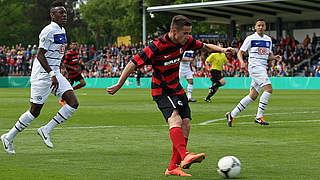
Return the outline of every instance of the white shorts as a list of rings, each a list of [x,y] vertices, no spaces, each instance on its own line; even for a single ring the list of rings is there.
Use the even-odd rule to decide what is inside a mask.
[[[259,94],[263,86],[270,84],[271,84],[271,82],[268,76],[267,72],[265,68],[259,68],[255,67],[253,68],[249,68],[249,73],[252,80],[250,88],[254,88]]]
[[[189,79],[193,79],[193,72],[190,70],[186,70],[184,71],[179,71],[179,77],[180,81],[184,78]]]
[[[56,77],[59,83],[59,86],[55,95],[54,93],[50,87],[51,85],[51,80],[49,79],[41,79],[37,81],[32,81],[31,84],[31,93],[30,102],[37,104],[44,104],[51,92],[53,94],[60,99],[62,98],[63,93],[67,91],[68,90],[73,90],[73,89],[68,80],[63,76],[59,73],[56,73]]]

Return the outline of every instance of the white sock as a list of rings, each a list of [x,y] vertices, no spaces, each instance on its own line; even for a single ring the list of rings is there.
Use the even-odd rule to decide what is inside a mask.
[[[248,94],[247,96],[242,99],[236,107],[232,110],[231,115],[233,117],[234,117],[240,112],[246,108],[248,104],[249,104],[253,101]]]
[[[268,100],[271,94],[272,93],[267,92],[263,92],[263,94],[261,95],[258,107],[258,109],[257,113],[256,118],[259,118],[263,116],[263,113],[268,103]]]
[[[29,110],[27,111],[19,117],[19,119],[14,126],[7,134],[7,139],[10,141],[12,141],[16,135],[20,132],[22,132],[25,128],[29,126],[31,122],[34,118],[34,117],[30,112]]]
[[[73,108],[67,104],[63,106],[53,118],[46,126],[45,124],[46,131],[47,129],[49,133],[51,132],[53,128],[57,126],[57,125],[62,123],[66,120],[71,117],[71,115],[77,110]]]
[[[193,85],[192,84],[188,84],[187,91],[187,96],[189,100],[192,96],[193,89]]]

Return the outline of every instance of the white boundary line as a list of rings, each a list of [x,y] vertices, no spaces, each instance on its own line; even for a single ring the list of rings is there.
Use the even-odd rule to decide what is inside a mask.
[[[74,127],[57,127],[53,129],[58,130],[77,129],[100,129],[118,127],[145,127],[156,126],[154,127],[161,126],[169,126],[167,125],[139,125],[137,126],[94,126]],[[305,123],[320,122],[320,119],[313,119],[311,120],[303,120],[283,121],[272,121],[272,124],[291,123]],[[210,123],[226,120],[226,118],[220,118],[216,119],[197,124],[192,124],[192,126],[196,126],[199,125],[201,126],[206,125],[223,124],[225,123],[218,123],[210,124]],[[271,113],[267,114],[267,113],[264,115],[278,115],[297,114],[316,113],[320,112],[320,111],[303,111],[305,112],[301,112],[281,113]],[[237,116],[237,118],[248,117],[252,117],[256,115],[240,115],[242,116]],[[39,128],[28,128],[23,131],[35,131]],[[252,122],[240,122],[236,124],[252,124]],[[8,131],[11,129],[0,129],[0,131]]]
[[[320,111],[304,111],[302,112],[292,112],[276,113],[265,113],[264,115],[270,116],[275,115],[281,115],[296,114],[300,114],[315,113],[319,113]],[[226,118],[221,118],[217,119],[206,121],[198,124],[201,125],[205,125],[215,122],[219,121],[226,120]],[[241,115],[237,116],[237,118],[248,117],[253,117],[256,115]]]

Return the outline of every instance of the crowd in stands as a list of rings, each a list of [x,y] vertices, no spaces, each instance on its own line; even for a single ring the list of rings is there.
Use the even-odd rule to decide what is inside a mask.
[[[84,78],[101,77],[119,77],[125,66],[132,58],[132,57],[143,49],[143,43],[137,43],[127,46],[123,45],[117,46],[117,45],[95,48],[94,46],[82,45],[79,46],[79,57],[82,68],[82,74]],[[312,39],[307,35],[303,42],[299,42],[293,37],[288,35],[278,41],[273,38],[273,51],[275,55],[282,55],[282,61],[269,61],[267,68],[269,76],[278,77],[292,76],[291,69],[302,61],[311,57],[319,49],[316,35],[314,34]],[[11,47],[4,45],[0,45],[0,76],[30,76],[33,61],[36,57],[37,47],[36,45],[24,47],[21,44]],[[224,77],[244,77],[248,76],[247,69],[243,70],[240,69],[240,63],[235,53],[234,55],[227,55],[228,63],[223,68]],[[195,77],[210,77],[209,68],[205,63],[206,58],[211,54],[203,51],[195,51],[195,59],[192,65]],[[313,76],[320,77],[320,64],[317,63],[310,66],[306,65],[299,69],[304,75],[308,77]],[[202,42],[216,44],[219,42],[223,42],[225,47],[230,46],[234,47],[238,51],[244,39],[236,39],[231,44],[227,41],[220,39],[201,39]],[[140,69],[142,73],[142,77],[150,77],[152,74],[152,67],[148,65]]]

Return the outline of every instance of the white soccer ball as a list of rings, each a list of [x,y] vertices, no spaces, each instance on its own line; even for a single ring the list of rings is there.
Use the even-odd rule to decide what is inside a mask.
[[[223,177],[228,179],[229,178],[233,178],[237,176],[240,172],[241,168],[241,164],[239,160],[236,157],[232,156],[226,156],[222,158],[218,161],[218,167],[217,172]]]

